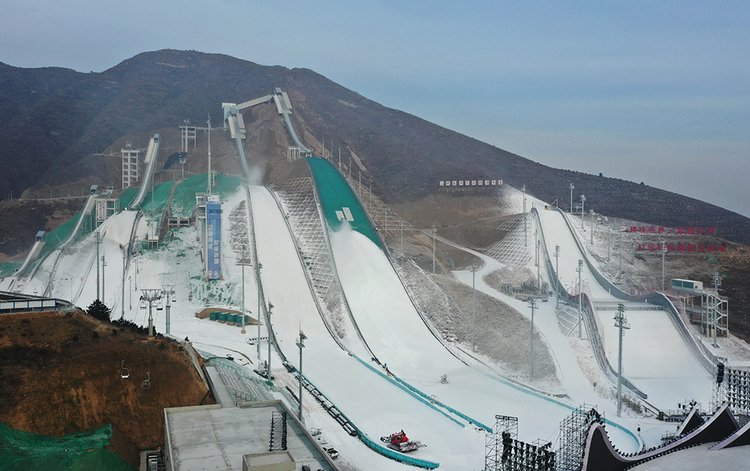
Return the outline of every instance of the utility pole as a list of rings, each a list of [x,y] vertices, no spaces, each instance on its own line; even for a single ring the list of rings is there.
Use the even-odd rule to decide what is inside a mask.
[[[302,353],[304,346],[305,348],[304,342],[307,338],[304,333],[300,330],[298,339],[296,343],[298,347],[300,352],[299,375],[299,411],[298,418],[301,423],[302,421],[302,400],[303,378],[302,367],[303,357]]]
[[[475,309],[475,277],[477,269],[478,268],[474,265],[471,266],[472,276],[472,352],[475,352],[476,322]]]
[[[591,223],[591,245],[593,245],[594,241],[594,210],[592,209],[590,209]]]
[[[160,289],[142,289],[142,294],[140,298],[142,300],[148,301],[149,309],[148,325],[149,337],[153,337],[154,333],[153,324],[152,307],[153,301],[161,299],[161,294],[162,294]]]
[[[582,338],[582,316],[583,318],[582,311],[582,272],[583,260],[579,259],[578,262],[578,266],[576,270],[578,273],[578,289],[579,307],[578,312],[579,310],[579,319],[578,323],[579,331],[579,339]]]
[[[531,315],[530,348],[530,380],[533,380],[533,374],[534,370],[533,366],[534,354],[534,315],[537,304],[535,298],[531,298],[528,302],[529,302],[528,307],[531,308]]]
[[[624,314],[625,308],[624,304],[619,303],[617,313],[614,319],[615,321],[615,327],[619,329],[618,365],[617,394],[617,416],[621,418],[621,408],[622,406],[621,389],[622,371],[623,329],[630,329]]]
[[[435,244],[436,230],[435,225],[432,226],[433,244],[433,253],[432,274],[435,275],[435,271],[436,259],[435,260],[436,253]]]
[[[171,331],[170,326],[170,309],[171,311],[170,295],[175,295],[174,289],[174,285],[162,285],[163,294],[166,295],[166,307],[165,311],[166,321],[166,334],[169,335]]]

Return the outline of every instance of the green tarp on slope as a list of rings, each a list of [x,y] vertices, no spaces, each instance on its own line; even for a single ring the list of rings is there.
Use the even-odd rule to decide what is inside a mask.
[[[347,183],[335,168],[328,161],[318,158],[307,158],[315,180],[324,213],[328,224],[334,231],[338,231],[346,220],[341,221],[339,217],[345,213],[344,208],[349,208],[353,221],[348,222],[352,228],[366,236],[382,249],[380,242],[365,212],[359,203],[355,195]]]
[[[133,471],[134,469],[117,455],[105,449],[112,435],[112,426],[108,425],[89,431],[70,435],[60,438],[35,434],[14,429],[0,422],[0,471],[103,471],[107,470],[118,471]]]

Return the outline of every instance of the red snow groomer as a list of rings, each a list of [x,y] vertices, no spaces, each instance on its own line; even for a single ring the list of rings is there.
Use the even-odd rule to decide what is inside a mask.
[[[410,441],[403,430],[387,436],[381,437],[381,441],[388,443],[388,447],[397,451],[404,453],[413,451],[421,447],[427,446],[418,441]]]

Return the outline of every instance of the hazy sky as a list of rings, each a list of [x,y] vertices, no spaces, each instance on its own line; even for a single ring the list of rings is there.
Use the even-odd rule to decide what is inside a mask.
[[[102,71],[141,52],[169,48],[223,53],[265,65],[310,68],[336,82],[382,104],[399,109],[550,166],[622,178],[689,195],[750,217],[750,1],[585,1],[579,2],[431,1],[254,1],[250,0],[164,1],[3,0],[0,21],[0,61],[19,67],[63,66],[80,71]]]

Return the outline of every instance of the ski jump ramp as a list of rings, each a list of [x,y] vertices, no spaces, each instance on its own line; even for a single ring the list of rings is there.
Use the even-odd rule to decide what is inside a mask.
[[[153,178],[154,171],[158,157],[158,153],[160,142],[160,138],[159,134],[155,134],[150,140],[144,162],[146,169],[143,175],[139,191],[137,195],[130,205],[131,208],[138,208],[141,204],[145,196],[149,190],[149,186]]]
[[[625,331],[623,342],[623,375],[649,396],[649,401],[662,408],[675,408],[678,402],[688,399],[695,399],[707,404],[711,396],[711,375],[708,370],[707,361],[685,335],[685,326],[680,324],[680,320],[645,297],[635,297],[626,295],[610,284],[605,288],[600,281],[602,277],[595,269],[581,249],[586,244],[575,237],[574,230],[564,214],[557,209],[537,210],[547,254],[554,254],[556,245],[560,245],[559,270],[557,276],[563,292],[577,293],[578,279],[578,260],[584,261],[581,276],[584,292],[591,301],[603,350],[610,365],[617,365],[619,334],[613,320],[617,304],[623,304],[630,329]],[[553,266],[547,255],[548,267]]]

